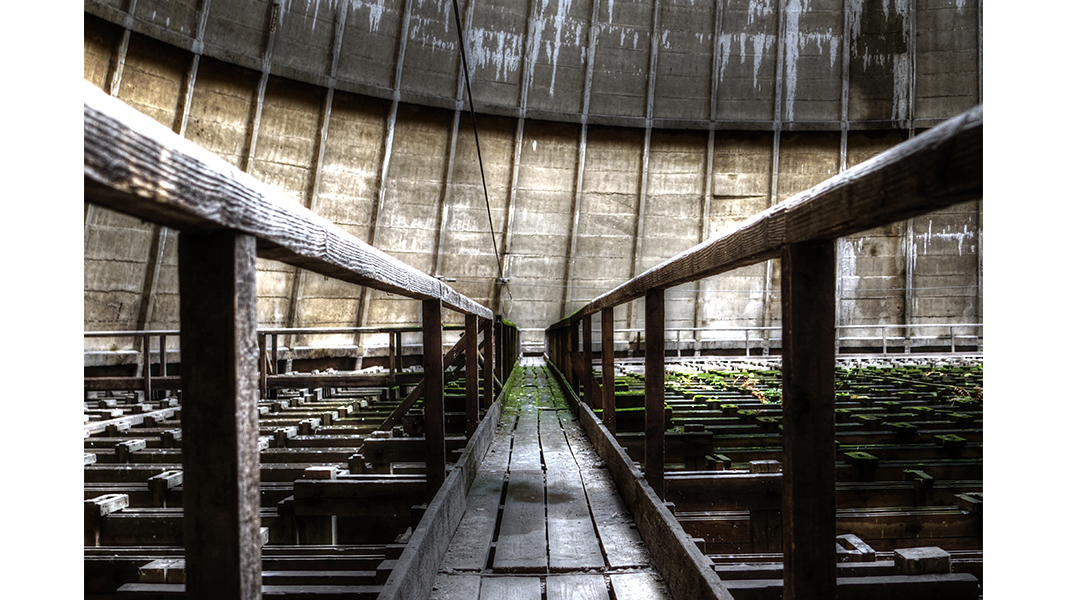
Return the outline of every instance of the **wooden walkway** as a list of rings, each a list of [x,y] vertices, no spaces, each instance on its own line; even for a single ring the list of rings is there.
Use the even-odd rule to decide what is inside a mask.
[[[440,600],[516,599],[667,600],[669,595],[646,550],[633,521],[602,462],[584,434],[542,359],[522,358],[521,381],[505,399],[500,424],[469,493],[466,511],[441,565],[431,597]]]

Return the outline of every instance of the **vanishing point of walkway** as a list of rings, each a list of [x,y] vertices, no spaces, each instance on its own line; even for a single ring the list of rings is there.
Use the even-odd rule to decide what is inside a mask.
[[[453,537],[437,577],[431,597],[440,600],[516,599],[665,600],[671,598],[654,567],[632,520],[607,471],[576,420],[542,358],[522,358],[518,381],[504,401],[500,424],[469,493],[466,511]]]

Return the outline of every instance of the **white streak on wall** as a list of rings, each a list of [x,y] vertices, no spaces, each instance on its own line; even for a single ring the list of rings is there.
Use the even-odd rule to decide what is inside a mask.
[[[495,81],[505,81],[509,75],[519,69],[522,57],[523,38],[512,33],[493,31],[482,28],[477,28],[470,32],[468,39],[472,68],[476,71],[494,67],[495,71],[494,77]]]
[[[930,241],[936,240],[942,242],[948,242],[957,245],[957,251],[959,256],[963,256],[964,246],[968,245],[972,252],[974,249],[973,240],[974,232],[969,229],[967,224],[963,224],[963,230],[960,232],[952,232],[950,225],[945,229],[937,233],[932,232],[932,222],[930,219],[929,226],[926,232],[918,235],[915,244],[915,250],[917,250],[917,245],[920,239],[922,246],[922,253],[927,255],[929,248]]]
[[[841,300],[839,310],[838,322],[844,324],[853,322],[859,278],[857,274],[857,256],[861,251],[861,238],[859,242],[860,247],[857,252],[851,240],[843,239],[841,246],[839,285],[838,293]]]
[[[747,23],[749,25],[754,24],[755,18],[758,17],[764,17],[774,12],[774,5],[776,4],[776,0],[749,0]]]

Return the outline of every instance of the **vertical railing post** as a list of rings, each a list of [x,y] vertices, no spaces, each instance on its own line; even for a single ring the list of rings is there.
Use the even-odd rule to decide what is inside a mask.
[[[750,344],[749,329],[745,328],[744,332],[745,342],[745,356],[750,356]]]
[[[606,307],[601,313],[601,359],[602,383],[602,421],[604,425],[613,435],[616,431],[615,399],[614,386],[614,314],[613,307]]]
[[[252,236],[229,232],[179,234],[179,279],[180,297],[183,460],[184,476],[183,503],[183,535],[185,550],[186,593],[189,598],[258,599],[262,592],[257,392],[256,377],[256,241]]]
[[[483,391],[482,408],[487,411],[492,404],[495,398],[493,377],[494,371],[494,343],[493,326],[494,322],[491,318],[482,320],[484,347],[484,365],[482,373],[483,379]]]
[[[835,316],[835,240],[818,240],[788,245],[783,252],[781,281],[783,337],[782,377],[783,391],[783,455],[782,526],[784,557],[784,600],[807,598],[834,599],[836,590],[835,515],[834,369],[835,363],[833,344]]]
[[[152,400],[151,371],[150,367],[151,363],[150,342],[151,336],[146,334],[142,336],[143,385],[144,401],[149,402]]]
[[[439,298],[422,300],[423,365],[424,377],[424,408],[426,451],[427,501],[431,500],[443,484],[445,477],[445,431],[443,395],[442,304]]]
[[[389,331],[388,336],[389,343],[388,350],[388,389],[386,395],[389,399],[395,399],[397,395],[395,391],[396,381],[396,353],[395,334]]]
[[[951,343],[951,353],[955,353],[956,350],[955,341],[954,326],[949,326],[949,331]]]
[[[661,499],[665,499],[665,481],[664,477],[665,457],[665,297],[663,289],[651,289],[645,295],[645,323],[646,335],[645,358],[645,478]]]
[[[493,342],[496,346],[496,354],[499,359],[496,368],[497,377],[502,384],[506,381],[504,373],[504,364],[508,355],[504,351],[504,341],[505,329],[501,315],[495,315],[495,337]]]
[[[883,352],[884,356],[888,354],[887,349],[887,328],[882,325],[881,328]]]
[[[159,335],[160,353],[160,376],[165,377],[168,375],[167,370],[167,352],[166,348],[167,340],[167,336],[165,333]]]
[[[583,398],[586,404],[595,409],[601,408],[602,404],[599,399],[598,389],[593,370],[593,350],[592,315],[585,315],[582,320],[582,354],[584,370],[583,385]]]
[[[268,372],[268,361],[266,333],[258,333],[259,364],[259,394],[261,399],[268,399],[268,394],[267,378]]]
[[[466,433],[468,440],[474,434],[480,418],[478,388],[479,381],[478,370],[478,318],[476,314],[465,314],[464,318],[465,324],[464,338],[465,346],[465,373],[464,377],[466,397]]]

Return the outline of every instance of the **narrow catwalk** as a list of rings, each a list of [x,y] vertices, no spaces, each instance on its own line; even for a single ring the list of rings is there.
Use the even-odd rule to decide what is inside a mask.
[[[522,358],[520,380],[504,401],[500,424],[469,493],[466,510],[442,563],[430,598],[441,600],[515,599],[667,600],[669,595],[610,476],[576,420],[542,358]]]

